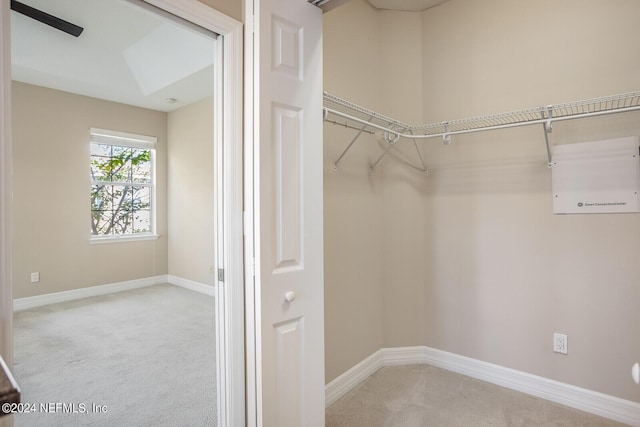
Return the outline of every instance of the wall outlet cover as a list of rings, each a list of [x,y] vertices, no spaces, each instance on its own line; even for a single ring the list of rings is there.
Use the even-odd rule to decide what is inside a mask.
[[[553,340],[553,351],[557,353],[566,354],[568,353],[568,338],[566,334],[554,333]]]

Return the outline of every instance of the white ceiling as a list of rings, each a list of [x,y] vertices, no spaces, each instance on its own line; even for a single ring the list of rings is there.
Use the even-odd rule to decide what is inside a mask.
[[[15,12],[11,11],[12,63],[12,76],[14,80],[107,100],[163,111],[169,111],[210,96],[213,90],[214,37],[159,16],[124,0],[20,0],[24,3],[85,28],[83,33],[77,38]],[[173,103],[166,100],[175,99]]]
[[[449,0],[368,0],[373,6],[380,9],[406,11],[421,11],[436,6]]]

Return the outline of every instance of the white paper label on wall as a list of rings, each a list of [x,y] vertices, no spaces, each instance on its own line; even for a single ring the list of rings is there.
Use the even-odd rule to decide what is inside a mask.
[[[554,146],[552,164],[552,179],[553,209],[555,214],[619,213],[640,212],[640,144],[637,136],[607,140]]]

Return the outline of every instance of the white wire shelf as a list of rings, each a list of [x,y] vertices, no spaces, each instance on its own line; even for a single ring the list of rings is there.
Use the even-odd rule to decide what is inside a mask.
[[[324,117],[327,122],[359,130],[358,134],[334,164],[335,167],[352,145],[362,133],[382,133],[390,148],[394,144],[401,138],[413,140],[440,137],[448,144],[453,135],[540,124],[544,125],[549,164],[551,160],[551,152],[548,135],[551,131],[553,122],[640,110],[640,92],[632,92],[580,101],[475,117],[420,125],[410,125],[324,92]],[[415,146],[423,166],[425,165],[417,145]],[[372,165],[372,169],[388,151]]]
[[[498,126],[521,126],[545,122],[581,118],[592,116],[640,109],[640,92],[633,92],[623,94],[574,102],[520,110],[509,112],[424,125],[411,127],[414,132],[418,132],[427,135],[438,135],[449,132],[468,132],[476,130],[489,130],[494,129]]]
[[[324,104],[325,108],[333,109],[344,112],[363,121],[386,128],[395,129],[398,131],[405,132],[411,129],[411,125],[402,122],[391,118],[335,96],[324,92]],[[352,124],[352,127],[361,128],[362,125],[357,126]]]

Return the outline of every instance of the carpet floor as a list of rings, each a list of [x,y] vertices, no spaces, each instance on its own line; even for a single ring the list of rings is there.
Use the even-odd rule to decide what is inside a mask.
[[[479,380],[427,365],[412,365],[410,366],[384,367],[328,408],[326,414],[326,427],[411,427],[520,426],[554,426],[609,427],[624,425],[603,418]]]
[[[14,315],[15,353],[14,374],[22,390],[22,402],[36,404],[34,412],[14,416],[16,426],[216,426],[216,403],[214,301],[211,297],[171,285],[158,285],[144,288],[20,311]]]

